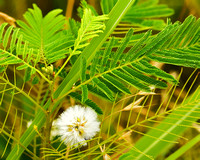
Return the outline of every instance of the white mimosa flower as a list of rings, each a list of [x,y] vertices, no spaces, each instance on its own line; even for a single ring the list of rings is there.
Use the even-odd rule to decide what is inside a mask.
[[[59,118],[54,122],[52,128],[54,130],[52,133],[55,137],[55,133],[61,136],[61,140],[63,140],[66,145],[73,146],[83,145],[84,146],[88,144],[84,141],[94,137],[100,129],[99,127],[100,123],[97,118],[97,114],[94,110],[89,107],[84,107],[77,105],[74,106],[69,108],[61,114]]]

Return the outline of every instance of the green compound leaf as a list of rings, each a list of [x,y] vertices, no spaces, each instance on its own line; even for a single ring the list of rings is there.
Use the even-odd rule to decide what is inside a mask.
[[[86,105],[90,107],[95,110],[98,114],[103,114],[103,112],[100,107],[98,107],[96,103],[95,103],[89,99],[88,99],[83,103]],[[68,95],[75,99],[79,101],[80,103],[81,101],[81,97],[83,97],[79,94],[75,92],[72,92]]]

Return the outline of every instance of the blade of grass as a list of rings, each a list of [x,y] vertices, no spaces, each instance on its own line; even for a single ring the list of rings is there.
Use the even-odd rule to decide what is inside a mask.
[[[200,134],[198,135],[187,143],[172,154],[168,157],[167,156],[166,160],[176,160],[177,159],[183,154],[190,149],[196,144],[200,141]]]

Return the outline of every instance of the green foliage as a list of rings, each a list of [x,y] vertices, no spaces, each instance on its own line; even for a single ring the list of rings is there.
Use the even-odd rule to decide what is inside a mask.
[[[54,10],[50,12],[44,17],[43,18],[42,12],[34,3],[33,5],[33,9],[29,9],[24,15],[24,19],[26,20],[26,23],[22,21],[17,21],[17,24],[22,28],[21,32],[25,40],[29,41],[29,47],[39,50],[40,60],[40,62],[47,64],[54,62],[57,60],[65,58],[67,53],[69,53],[68,49],[71,45],[71,40],[73,43],[73,39],[69,36],[65,35],[66,34],[62,31],[64,27],[65,21],[65,17],[59,13],[63,11],[59,9]]]
[[[191,96],[180,105],[172,112],[168,111],[166,114],[171,113],[163,119],[158,126],[152,129],[136,143],[134,147],[138,149],[137,150],[133,149],[131,150],[127,153],[120,157],[120,160],[130,160],[134,158],[143,160],[150,159],[151,159],[150,156],[154,158],[155,158],[161,153],[164,151],[167,151],[171,143],[177,140],[178,136],[180,135],[189,127],[195,122],[197,121],[199,116],[200,116],[199,109],[199,90],[198,88],[192,96]],[[156,115],[155,116],[161,117],[164,115]]]
[[[84,8],[86,8],[90,9],[93,14],[93,15],[98,16],[98,14],[94,8],[92,8],[94,7],[90,5],[84,0],[82,0],[81,3],[81,7],[80,7],[77,9],[79,17],[82,18],[84,13]]]
[[[174,12],[173,10],[162,4],[158,4],[159,1],[157,0],[153,0],[143,1],[141,2],[137,0],[134,4],[129,10],[122,20],[124,22],[128,22],[135,25],[135,26],[142,27],[147,27],[152,28],[156,30],[160,30],[164,28],[166,25],[164,21],[164,20],[157,18],[163,17],[167,17],[173,14]],[[102,0],[101,3],[101,7],[104,14],[108,14],[117,2],[117,0],[112,0],[106,1],[108,0]]]
[[[142,2],[134,0],[102,0],[101,4],[103,15],[98,15],[93,8],[83,1],[81,10],[79,7],[79,14],[81,17],[81,23],[71,19],[66,23],[65,17],[61,14],[61,10],[57,9],[50,12],[45,16],[42,15],[42,11],[34,4],[33,9],[29,9],[24,15],[25,22],[21,21],[16,21],[20,28],[15,28],[6,24],[0,25],[0,38],[2,46],[0,50],[0,104],[2,105],[3,121],[0,132],[2,137],[6,137],[7,144],[1,144],[0,147],[5,146],[4,153],[8,154],[8,149],[10,152],[7,159],[19,159],[25,150],[32,158],[39,159],[37,151],[38,148],[37,135],[39,135],[43,144],[44,150],[51,152],[56,152],[56,156],[63,158],[63,152],[66,156],[68,151],[60,151],[58,146],[56,150],[52,142],[49,145],[51,124],[63,104],[69,101],[69,97],[73,98],[75,101],[92,108],[100,115],[106,116],[106,110],[109,110],[110,115],[105,118],[114,116],[113,110],[99,106],[90,98],[89,92],[105,99],[114,104],[122,99],[124,95],[129,96],[137,95],[140,91],[144,91],[146,95],[151,95],[152,89],[166,89],[168,81],[176,86],[178,82],[172,75],[150,64],[153,61],[180,66],[196,68],[200,68],[199,36],[200,32],[200,20],[192,16],[187,17],[183,23],[177,22],[171,24],[170,19],[166,25],[163,20],[157,18],[169,16],[174,12],[165,5],[160,5],[157,0],[150,0]],[[168,145],[168,143],[174,141],[191,123],[196,121],[199,114],[194,113],[199,107],[199,101],[194,101],[193,97],[188,99],[179,107],[171,109],[169,113],[166,109],[164,113],[168,114],[158,127],[147,125],[151,130],[144,135],[135,145],[133,149],[121,156],[121,159],[129,159],[135,157],[142,159],[152,156],[156,157],[161,152],[156,152],[160,146]],[[77,154],[71,155],[80,158],[97,152],[97,156],[105,156],[99,150],[99,146],[108,145],[108,148],[117,141],[121,133],[112,133],[113,135],[101,142],[100,137],[98,140],[99,144],[88,150],[87,155],[81,152]],[[116,27],[121,22],[128,22],[137,27],[130,28],[123,37],[118,38],[114,36],[114,31]],[[20,131],[17,136],[13,132],[16,123],[20,121],[20,129],[32,117],[34,118],[33,122],[23,133]],[[160,116],[157,112],[161,109],[159,108],[153,118],[147,115],[144,122],[148,122]],[[127,127],[123,132],[131,130],[136,126],[140,126],[143,122],[135,124],[128,128],[129,122],[127,122]],[[7,121],[9,116],[13,116],[14,120],[11,127],[7,127]],[[63,61],[59,68],[53,63]],[[161,30],[155,33],[146,29]],[[106,124],[109,136],[110,125]],[[136,33],[139,27],[142,33]],[[119,109],[115,114],[124,111]],[[11,150],[10,142],[13,146]],[[44,126],[43,132],[40,132]],[[68,24],[68,28],[64,27]],[[106,125],[102,122],[102,126]],[[183,125],[180,129],[176,129]]]
[[[5,30],[7,24],[5,23],[1,25],[0,29],[0,33],[2,36],[3,32],[5,31],[5,34],[5,35],[1,37],[2,42],[3,44],[3,48],[0,49],[1,54],[0,57],[0,64],[1,66],[5,66],[13,64],[19,64],[19,67],[18,65],[17,70],[21,70],[26,69],[26,72],[29,72],[30,75],[34,74],[36,72],[40,73],[40,71],[35,67],[37,63],[38,63],[40,59],[40,55],[39,52],[35,52],[35,54],[33,54],[33,50],[32,48],[28,48],[27,44],[28,42],[27,41],[23,41],[23,37],[20,33],[19,35],[19,29],[14,29],[11,25],[6,31]],[[9,38],[11,38],[11,42],[9,44]],[[25,78],[25,81],[29,80],[27,79],[29,78]],[[12,36],[11,34],[12,32]]]
[[[101,108],[98,107],[94,102],[89,99],[86,100],[82,103],[84,104],[91,107],[92,108],[99,114],[103,114],[103,110],[102,112]],[[76,93],[77,92],[73,92],[68,95],[75,99],[81,102],[82,102],[81,95]]]
[[[117,52],[112,52],[112,48],[114,48],[114,39],[111,39],[109,43],[108,43],[104,52],[100,51],[97,53],[92,63],[90,70],[90,79],[87,80],[88,84],[91,79],[99,90],[101,90],[106,96],[107,94],[108,99],[113,100],[109,85],[113,86],[125,93],[130,93],[127,87],[125,90],[123,84],[128,84],[133,86],[140,90],[151,92],[150,87],[159,88],[166,88],[167,86],[165,83],[156,79],[161,78],[167,81],[176,82],[176,80],[170,75],[156,68],[149,63],[149,59],[150,60],[189,67],[200,68],[200,59],[198,55],[198,51],[197,46],[199,46],[198,41],[194,40],[199,33],[198,31],[189,38],[191,39],[187,39],[189,33],[191,33],[192,27],[190,27],[199,23],[193,16],[189,16],[182,24],[177,23],[166,26],[161,32],[154,36],[150,38],[150,32],[148,32],[140,39],[136,41],[134,46],[127,51],[125,51],[133,33],[131,28],[122,41],[121,39],[121,44],[116,51]],[[99,79],[103,78],[107,80],[108,84],[105,83]],[[188,52],[189,49],[192,53]],[[181,44],[185,44],[184,46]]]
[[[103,22],[109,18],[105,15],[97,16],[92,15],[91,9],[85,8],[83,12],[83,17],[82,19],[80,28],[79,28],[77,37],[74,44],[74,51],[71,53],[72,55],[81,53],[80,49],[85,47],[90,44],[89,43],[88,41],[93,38],[98,36],[99,33],[102,33],[105,28],[105,26]]]

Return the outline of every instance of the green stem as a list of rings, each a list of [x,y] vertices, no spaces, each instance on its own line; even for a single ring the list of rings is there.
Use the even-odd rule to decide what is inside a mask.
[[[29,67],[29,68],[34,69],[35,69],[36,72],[44,79],[50,84],[52,83],[49,79],[45,77],[43,73],[39,72],[41,71],[37,69],[28,63],[18,57],[13,54],[11,54],[11,53],[4,50],[3,50],[4,53],[5,51],[7,55],[8,54],[18,60],[23,61],[21,62]],[[0,50],[2,51],[1,49]]]
[[[67,64],[71,58],[72,56],[72,55],[71,53],[65,62],[55,75],[55,80],[56,78],[59,74],[64,68]]]
[[[53,83],[49,86],[51,103],[48,109],[47,110],[46,125],[46,127],[44,131],[45,141],[42,143],[44,143],[44,147],[47,148],[51,147],[50,146],[49,141],[50,143],[50,133],[52,124],[51,115],[52,109],[54,104],[53,97],[54,89],[55,79],[54,77]],[[48,156],[44,159],[48,160],[49,158]],[[45,154],[44,155],[45,157]]]
[[[9,82],[11,81],[6,80],[6,79],[1,77],[0,79],[4,81],[5,82],[7,82],[5,83],[9,85],[13,88],[12,89],[18,90],[17,91],[27,98],[34,104],[37,106],[35,107],[41,108],[39,109],[43,110],[44,113],[46,113],[46,111],[33,99],[25,92],[21,89],[11,83]]]
[[[165,159],[168,160],[175,160],[179,158],[177,157],[179,157],[194,146],[196,144],[200,141],[200,134],[198,135],[183,146],[180,148],[175,152]]]

